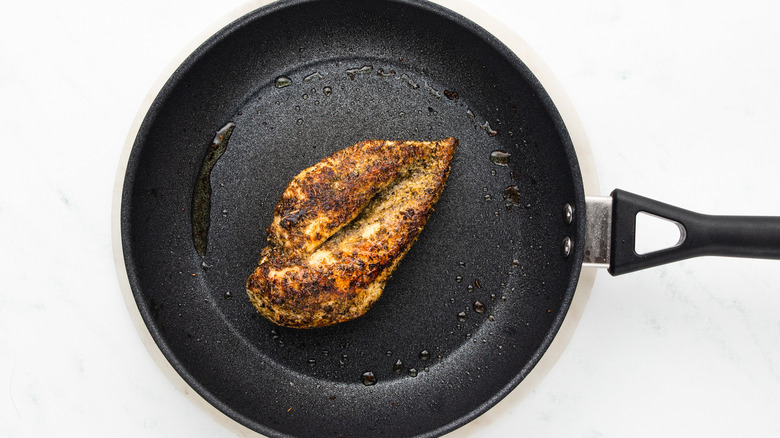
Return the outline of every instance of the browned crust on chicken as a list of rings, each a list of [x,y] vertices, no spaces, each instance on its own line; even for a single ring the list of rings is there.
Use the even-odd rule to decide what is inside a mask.
[[[268,229],[268,246],[262,250],[258,266],[248,279],[246,288],[251,302],[262,315],[279,325],[298,328],[323,327],[356,318],[362,315],[376,302],[397,265],[420,234],[446,182],[453,154],[458,142],[454,137],[438,141],[364,141],[337,152],[297,175],[286,188],[275,210],[272,222]]]

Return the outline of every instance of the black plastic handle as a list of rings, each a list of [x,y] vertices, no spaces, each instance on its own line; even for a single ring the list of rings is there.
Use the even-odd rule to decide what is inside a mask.
[[[720,256],[771,259],[780,259],[780,217],[730,216],[705,215],[689,211],[621,190],[617,189],[612,192],[612,220],[611,257],[609,272],[613,275],[619,275],[676,261],[699,256]],[[641,211],[679,223],[682,227],[682,242],[676,246],[645,254],[638,254],[635,249],[636,227],[636,217]]]

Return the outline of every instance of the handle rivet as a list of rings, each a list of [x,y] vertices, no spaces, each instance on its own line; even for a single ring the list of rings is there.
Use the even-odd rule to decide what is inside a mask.
[[[573,222],[574,209],[571,204],[567,203],[566,203],[564,207],[564,219],[566,224],[569,225]]]
[[[572,240],[571,240],[568,236],[563,239],[562,250],[562,251],[564,258],[566,258],[570,255],[572,250],[573,244]]]

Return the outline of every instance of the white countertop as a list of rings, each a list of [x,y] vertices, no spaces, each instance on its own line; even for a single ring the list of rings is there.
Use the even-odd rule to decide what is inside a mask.
[[[114,268],[111,216],[116,173],[128,131],[149,90],[185,48],[230,12],[248,6],[241,0],[148,0],[121,5],[89,0],[0,3],[0,127],[5,139],[0,188],[0,437],[66,436],[189,437],[230,437],[240,430],[206,412],[174,386],[147,351],[126,307]],[[580,117],[592,149],[602,195],[621,188],[696,211],[715,214],[780,215],[778,160],[780,156],[780,10],[757,0],[737,2],[596,0],[592,2],[471,0],[488,14],[521,36],[554,73]],[[541,381],[524,396],[514,395],[452,436],[610,437],[707,436],[780,436],[780,262],[708,258],[691,260],[615,278],[600,270],[571,342]]]

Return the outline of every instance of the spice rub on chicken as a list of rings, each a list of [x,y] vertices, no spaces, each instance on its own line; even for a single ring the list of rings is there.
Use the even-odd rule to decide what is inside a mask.
[[[322,327],[353,319],[365,314],[380,296],[386,283],[422,230],[445,184],[453,155],[458,143],[453,137],[438,141],[364,141],[337,152],[297,175],[288,185],[275,209],[273,220],[268,230],[268,246],[262,250],[258,265],[248,279],[246,288],[251,302],[263,316],[281,326],[300,328]]]

